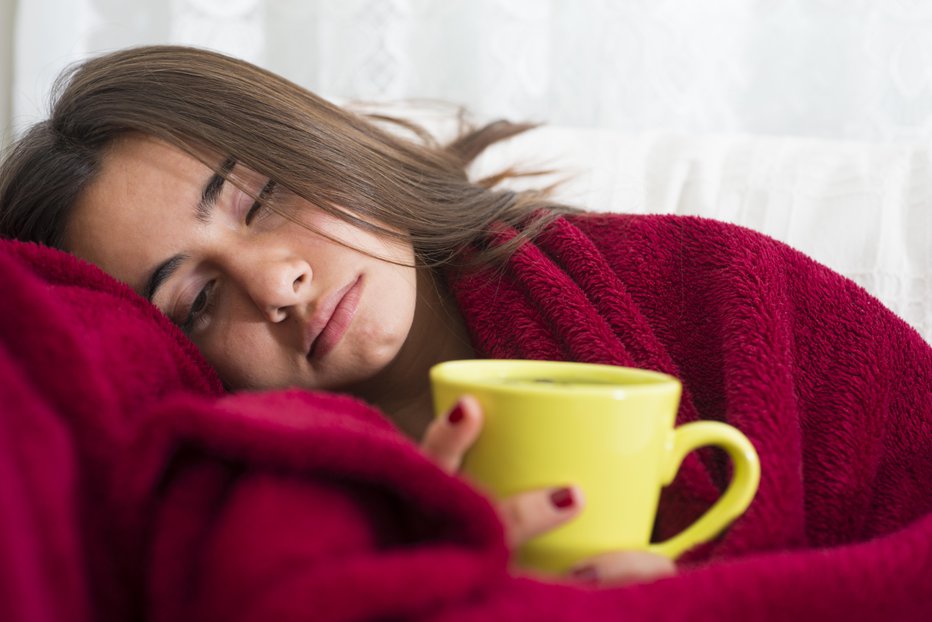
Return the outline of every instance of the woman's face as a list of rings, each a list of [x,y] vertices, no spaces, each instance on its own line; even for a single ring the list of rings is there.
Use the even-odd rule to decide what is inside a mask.
[[[373,379],[397,356],[411,331],[417,299],[412,246],[386,239],[343,222],[286,191],[276,190],[269,180],[230,161],[216,163],[242,181],[245,192],[187,153],[147,136],[122,137],[106,152],[100,174],[81,197],[67,226],[66,245],[71,252],[95,264],[147,297],[187,333],[231,388],[272,388],[290,386],[342,390]],[[298,217],[310,227],[301,226],[267,208],[269,202]],[[256,201],[250,194],[268,199]]]

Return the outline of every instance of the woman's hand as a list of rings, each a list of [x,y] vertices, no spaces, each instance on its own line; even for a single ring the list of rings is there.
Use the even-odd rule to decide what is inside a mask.
[[[498,511],[506,529],[506,537],[510,548],[515,548],[532,538],[561,524],[578,514],[582,501],[579,491],[573,488],[559,488],[552,490],[532,491],[516,495],[498,503]],[[435,419],[426,430],[421,446],[422,451],[448,473],[458,472],[463,457],[481,432],[482,418],[481,407],[475,399],[465,395],[445,417]]]
[[[554,489],[525,492],[498,502],[498,512],[503,522],[509,547],[514,549],[536,536],[540,535],[570,520],[580,512],[584,504],[583,496],[576,487],[564,487]],[[463,457],[479,435],[482,424],[482,412],[479,403],[470,396],[463,396],[446,416],[435,419],[427,428],[421,446],[422,451],[450,474],[458,471]],[[570,575],[579,582],[602,585],[631,583],[651,580],[675,574],[675,565],[670,559],[650,553],[637,551],[620,551],[603,554],[589,560],[573,570]]]

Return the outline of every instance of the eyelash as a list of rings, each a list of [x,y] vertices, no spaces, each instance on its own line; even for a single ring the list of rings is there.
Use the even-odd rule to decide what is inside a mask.
[[[193,302],[186,318],[180,325],[183,331],[189,334],[195,330],[200,322],[210,314],[213,308],[214,300],[213,291],[216,281],[211,280],[198,293]],[[255,201],[248,211],[244,218],[244,222],[248,226],[252,224],[258,216],[262,214],[263,210],[269,206],[277,188],[277,183],[271,178],[260,191]],[[198,300],[204,300],[199,305]]]
[[[181,324],[180,326],[184,333],[190,334],[204,318],[208,316],[212,310],[214,299],[212,294],[216,281],[211,280],[199,291],[193,302],[185,320]],[[197,302],[203,300],[200,306]]]
[[[255,201],[245,216],[244,221],[247,226],[252,224],[256,217],[260,215],[264,208],[268,207],[277,189],[277,184],[274,180],[270,179],[260,191]]]

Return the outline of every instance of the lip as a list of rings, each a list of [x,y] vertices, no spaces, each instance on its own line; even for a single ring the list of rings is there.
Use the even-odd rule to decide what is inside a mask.
[[[352,282],[327,297],[308,322],[305,337],[305,344],[308,360],[318,360],[324,357],[338,345],[354,319],[362,291],[362,276],[360,275]]]

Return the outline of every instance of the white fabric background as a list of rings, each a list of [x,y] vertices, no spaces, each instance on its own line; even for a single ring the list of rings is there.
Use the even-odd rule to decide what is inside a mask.
[[[0,119],[4,141],[44,114],[49,85],[64,65],[97,52],[143,43],[184,43],[217,49],[268,67],[325,96],[345,100],[429,99],[461,104],[479,116],[544,121],[553,126],[498,149],[482,165],[496,164],[508,157],[548,159],[580,173],[566,189],[571,200],[596,209],[698,213],[748,225],[782,239],[860,282],[932,340],[932,156],[932,0],[0,0]]]
[[[189,43],[222,50],[267,66],[325,95],[378,100],[412,97],[434,98],[461,103],[477,113],[544,120],[555,124],[636,130],[661,127],[685,131],[769,133],[876,140],[911,140],[932,138],[932,2],[926,0],[135,0],[1,0],[16,4],[15,31],[14,120],[17,128],[29,122],[41,107],[50,80],[64,64],[90,53],[133,44],[161,42]]]

